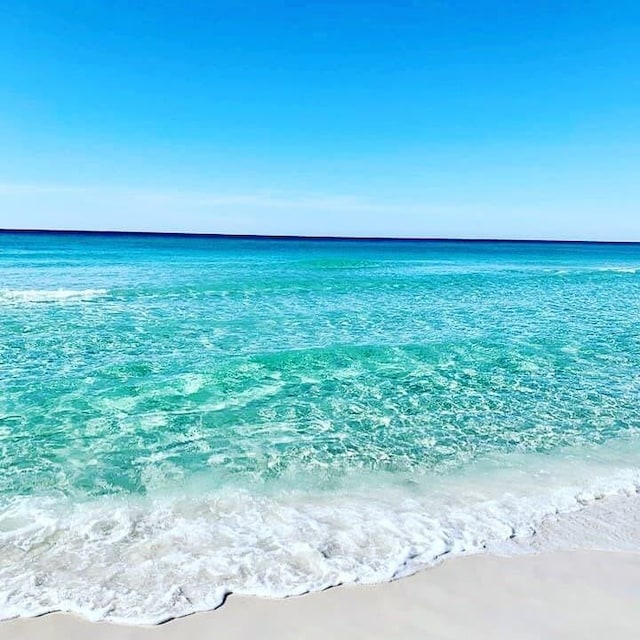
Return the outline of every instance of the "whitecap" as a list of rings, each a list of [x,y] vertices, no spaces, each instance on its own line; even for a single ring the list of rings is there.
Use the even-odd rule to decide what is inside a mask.
[[[21,289],[10,289],[0,290],[0,301],[12,303],[47,303],[71,301],[86,301],[105,296],[109,292],[105,289],[87,289],[79,290],[65,289],[64,288],[53,290]]]
[[[622,273],[629,274],[635,274],[640,273],[640,267],[624,266],[609,266],[607,267],[602,267],[597,269],[597,271],[604,272]]]

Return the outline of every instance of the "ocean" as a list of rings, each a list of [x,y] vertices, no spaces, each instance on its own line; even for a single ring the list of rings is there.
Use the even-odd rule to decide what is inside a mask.
[[[153,623],[220,605],[228,593],[281,597],[343,584],[389,581],[457,555],[481,552],[528,552],[548,519],[583,511],[597,501],[633,499],[640,487],[640,245],[497,242],[280,239],[96,234],[0,233],[0,619],[61,610],[118,622]],[[572,527],[570,544],[580,545],[581,528]]]

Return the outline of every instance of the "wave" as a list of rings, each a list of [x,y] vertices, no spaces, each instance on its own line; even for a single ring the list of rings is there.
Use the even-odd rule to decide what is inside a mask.
[[[604,272],[610,272],[630,274],[635,274],[640,273],[640,267],[620,266],[612,266],[610,267],[606,267],[598,268],[597,271]]]
[[[632,275],[640,273],[640,267],[628,266],[615,266],[589,267],[580,266],[576,267],[567,267],[559,269],[544,269],[545,272],[555,275],[575,275],[595,273],[605,273],[628,274]]]
[[[551,486],[562,474],[514,472],[482,473],[463,478],[446,479],[427,493],[398,485],[327,493],[295,491],[259,494],[238,488],[198,495],[188,493],[141,498],[106,497],[82,504],[61,497],[13,497],[0,506],[0,619],[59,611],[75,612],[93,620],[103,619],[128,624],[155,624],[168,619],[218,607],[229,593],[273,597],[291,596],[346,583],[375,583],[393,580],[451,557],[494,549],[502,553],[526,550],[541,550],[533,544],[538,530],[560,513],[575,513],[608,496],[636,495],[640,490],[640,467],[635,466],[595,477],[592,461],[585,461],[581,482]],[[572,532],[571,544],[579,544],[580,527]]]
[[[26,289],[18,289],[16,290],[6,289],[0,291],[0,301],[18,303],[44,303],[68,301],[85,301],[104,296],[109,292],[105,289],[90,289],[78,290],[66,289],[48,290]]]

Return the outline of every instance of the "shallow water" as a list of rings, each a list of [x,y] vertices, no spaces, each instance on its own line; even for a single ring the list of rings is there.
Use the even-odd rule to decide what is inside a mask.
[[[0,618],[66,608],[94,618],[152,622],[218,605],[227,591],[282,596],[345,582],[388,580],[455,553],[469,553],[509,540],[530,538],[544,520],[560,512],[575,512],[599,496],[637,493],[640,483],[640,246],[513,243],[323,241],[127,236],[0,234]]]

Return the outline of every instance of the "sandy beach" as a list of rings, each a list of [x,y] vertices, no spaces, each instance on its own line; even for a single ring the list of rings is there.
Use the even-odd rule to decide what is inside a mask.
[[[156,640],[221,638],[232,639],[257,638],[290,639],[299,638],[420,638],[443,639],[484,638],[537,639],[542,638],[591,638],[628,639],[637,638],[640,624],[640,554],[597,551],[568,551],[511,557],[481,555],[456,559],[408,578],[381,585],[340,587],[314,594],[281,600],[273,600],[230,596],[219,610],[190,616],[153,627],[138,627],[88,622],[71,615],[53,614],[34,619],[13,620],[0,624],[0,640],[78,640],[89,637],[98,640]]]

